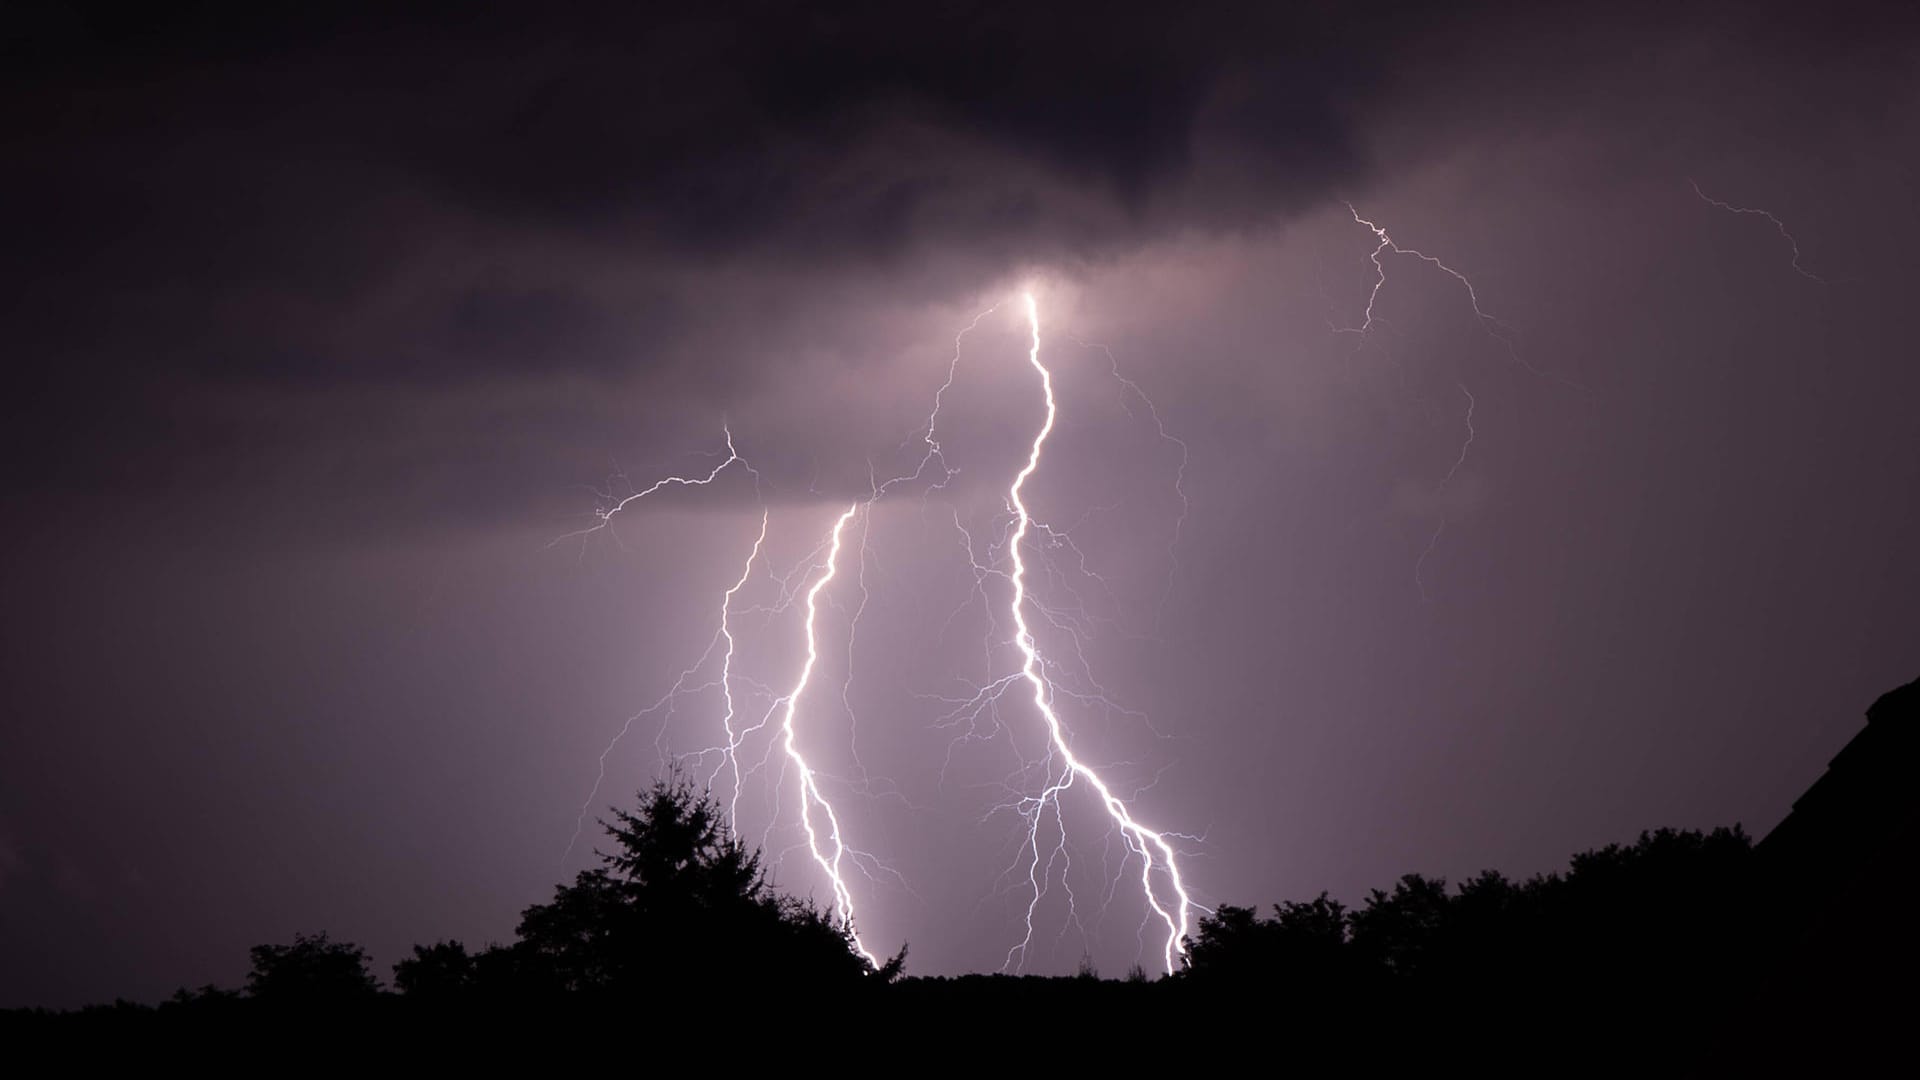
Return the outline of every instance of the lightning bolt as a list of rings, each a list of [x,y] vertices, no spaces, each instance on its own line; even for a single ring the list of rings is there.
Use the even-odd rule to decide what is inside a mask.
[[[781,726],[785,754],[799,772],[801,784],[801,821],[812,857],[831,881],[837,918],[861,954],[876,967],[880,961],[861,941],[854,926],[852,898],[841,873],[841,861],[845,851],[838,816],[829,800],[820,792],[815,773],[797,746],[795,722],[798,705],[819,658],[815,628],[819,596],[835,577],[845,527],[860,509],[856,502],[839,515],[831,531],[825,572],[810,586],[805,598],[805,660],[791,690],[786,694]],[[832,854],[823,853],[811,810],[816,803],[825,816]]]
[[[1015,632],[1015,641],[1023,658],[1021,676],[1031,690],[1033,704],[1045,724],[1050,742],[1049,761],[1057,757],[1061,772],[1026,807],[1030,824],[1028,844],[1033,854],[1029,875],[1034,894],[1027,910],[1025,939],[1009,951],[1009,963],[1016,952],[1024,958],[1032,943],[1034,913],[1043,892],[1040,876],[1041,851],[1040,824],[1050,803],[1060,829],[1061,841],[1047,861],[1049,880],[1054,858],[1065,854],[1065,820],[1059,797],[1078,781],[1086,783],[1124,838],[1129,850],[1142,858],[1140,885],[1147,905],[1168,929],[1162,955],[1168,972],[1176,971],[1193,905],[1179,870],[1175,850],[1165,835],[1141,825],[1098,774],[1074,755],[1053,704],[1054,691],[1041,672],[1041,659],[1025,613],[1028,599],[1025,560],[1021,550],[1033,522],[1021,494],[1027,481],[1039,468],[1044,446],[1058,416],[1051,372],[1040,362],[1041,332],[1036,300],[1030,291],[1022,297],[1032,334],[1028,360],[1040,378],[1046,408],[1044,422],[1034,437],[1027,460],[1008,490],[1007,501],[1015,516],[1015,526],[1007,542],[1012,564],[1010,612]],[[1154,870],[1161,868],[1177,901],[1170,912],[1155,888]]]
[[[577,813],[575,825],[562,857],[563,863],[576,846],[588,813],[605,779],[608,758],[640,720],[666,708],[671,717],[672,705],[681,695],[711,688],[711,683],[689,685],[689,681],[705,666],[723,638],[726,646],[719,686],[724,694],[730,747],[735,746],[730,726],[733,713],[731,666],[734,642],[728,626],[728,615],[733,597],[745,583],[765,537],[767,521],[763,511],[762,527],[739,581],[725,593],[720,614],[720,627],[698,659],[678,675],[665,694],[648,706],[629,716],[598,757],[596,776]],[[728,467],[738,464],[758,482],[760,476],[737,451],[729,425],[722,423],[727,456],[704,477],[667,476],[614,502],[609,491],[601,493],[604,501],[595,511],[595,524],[557,537],[546,545],[548,549],[567,539],[581,539],[583,557],[586,541],[595,533],[610,529],[614,517],[624,509],[669,486],[705,486],[713,484]]]
[[[1526,361],[1516,346],[1513,328],[1483,310],[1476,286],[1464,273],[1436,257],[1419,250],[1398,245],[1384,226],[1361,215],[1351,203],[1344,203],[1353,220],[1373,233],[1377,242],[1369,257],[1375,269],[1375,278],[1368,294],[1360,326],[1334,328],[1335,332],[1368,335],[1379,321],[1375,311],[1376,302],[1388,279],[1382,255],[1389,253],[1415,258],[1436,268],[1456,280],[1466,293],[1471,311],[1482,328],[1500,344],[1514,362],[1536,376],[1547,375]],[[1464,421],[1465,436],[1453,463],[1434,491],[1437,498],[1442,497],[1465,463],[1476,436],[1474,425],[1475,397],[1465,384],[1456,382],[1457,387],[1468,401]],[[1414,580],[1423,603],[1431,600],[1423,577],[1424,566],[1436,549],[1450,522],[1443,506],[1437,523],[1415,563]],[[1552,375],[1555,380],[1591,398],[1592,394],[1586,387],[1558,375]]]
[[[1432,266],[1453,278],[1466,292],[1473,315],[1486,334],[1499,343],[1511,361],[1537,377],[1548,378],[1589,398],[1594,396],[1590,389],[1559,374],[1542,371],[1523,356],[1516,344],[1518,331],[1483,309],[1476,286],[1466,274],[1438,258],[1417,249],[1400,246],[1384,227],[1360,215],[1352,203],[1344,203],[1354,221],[1371,231],[1378,242],[1369,257],[1376,274],[1365,305],[1362,323],[1356,327],[1335,327],[1336,332],[1366,336],[1378,321],[1373,308],[1388,278],[1381,255],[1388,253],[1415,258]]]
[[[1759,216],[1771,223],[1788,245],[1791,252],[1791,267],[1800,276],[1823,285],[1830,284],[1826,279],[1806,269],[1801,263],[1802,256],[1797,240],[1782,221],[1768,210],[1739,206],[1708,196],[1695,181],[1689,179],[1689,183],[1697,197],[1708,204],[1734,214]]]
[[[1375,321],[1374,306],[1388,276],[1380,256],[1386,252],[1418,258],[1452,277],[1462,285],[1468,295],[1473,313],[1490,334],[1505,345],[1517,363],[1521,359],[1513,348],[1511,339],[1513,332],[1510,327],[1488,314],[1481,308],[1476,288],[1467,276],[1439,259],[1418,250],[1399,246],[1385,228],[1362,216],[1351,203],[1345,203],[1354,221],[1364,226],[1375,235],[1378,243],[1369,257],[1376,270],[1376,278],[1367,298],[1362,326],[1345,331],[1365,334],[1372,329]]]
[[[869,511],[896,486],[920,480],[937,461],[939,477],[929,482],[919,495],[923,509],[930,493],[944,489],[959,471],[947,463],[937,432],[946,394],[951,390],[958,376],[964,338],[1002,305],[998,302],[980,311],[956,333],[945,379],[934,393],[932,406],[918,435],[923,448],[913,470],[879,482],[869,461],[869,495],[863,504]],[[855,669],[853,661],[860,625],[871,597],[866,584],[866,570],[875,560],[871,542],[873,516],[870,511],[863,523],[859,548],[858,583],[860,598],[848,622],[847,639],[848,667],[840,699],[849,719],[851,748],[861,790],[873,794],[873,779],[860,758],[857,739],[858,719],[851,692]],[[971,539],[955,517],[955,526],[965,548]],[[906,801],[895,784],[887,793]]]
[[[545,546],[549,549],[562,542],[573,539],[585,540],[593,534],[609,528],[614,517],[632,505],[670,486],[697,487],[712,485],[727,468],[737,463],[754,478],[757,489],[760,478],[759,473],[740,455],[735,447],[730,426],[722,422],[727,456],[704,477],[684,477],[675,475],[663,477],[644,489],[613,501],[610,491],[601,493],[604,501],[594,512],[597,519],[593,525],[557,536]]]
[[[561,857],[563,863],[577,844],[587,816],[605,779],[608,758],[627,736],[638,721],[664,709],[671,715],[671,706],[681,695],[707,689],[711,684],[688,685],[688,681],[708,662],[718,639],[718,634],[694,664],[683,670],[663,695],[651,704],[628,717],[599,755],[597,773],[588,793],[578,810],[573,831]]]
[[[742,736],[734,730],[733,723],[737,711],[733,694],[732,665],[736,643],[732,633],[730,618],[734,598],[747,582],[766,538],[770,514],[763,508],[760,530],[739,579],[724,593],[721,609],[720,633],[725,642],[720,678],[724,707],[722,726],[728,740],[721,767],[731,767],[733,781],[729,806],[729,826],[737,828],[738,802],[742,786],[738,757]],[[709,788],[713,778],[709,776]]]
[[[908,469],[883,481],[870,470],[868,497],[846,505],[820,543],[784,575],[765,569],[778,592],[772,601],[748,608],[740,600],[765,558],[771,515],[763,502],[759,527],[737,575],[719,597],[716,628],[703,651],[656,701],[628,718],[600,754],[596,778],[576,818],[570,853],[606,775],[609,757],[640,720],[663,713],[655,743],[664,758],[667,727],[683,696],[719,691],[721,742],[680,758],[708,761],[707,787],[729,778],[728,822],[739,829],[742,792],[756,773],[776,771],[774,813],[761,843],[769,846],[790,797],[779,793],[787,776],[797,776],[800,842],[784,850],[795,853],[802,844],[831,888],[833,917],[868,963],[880,963],[855,930],[855,896],[847,875],[851,867],[874,879],[883,872],[911,893],[901,876],[846,841],[842,810],[829,799],[822,774],[803,751],[802,718],[820,664],[820,611],[842,576],[856,576],[859,597],[847,606],[847,673],[839,694],[853,734],[858,732],[851,695],[854,651],[869,595],[865,572],[872,558],[873,507],[896,489],[916,489],[923,507],[958,474],[941,442],[942,409],[958,377],[965,338],[1003,303],[979,311],[954,337],[954,350],[924,423],[901,449],[918,442]],[[1033,518],[1023,496],[1058,417],[1051,373],[1041,361],[1038,304],[1030,292],[1021,296],[1032,338],[1027,362],[1041,378],[1046,417],[1009,489],[991,542],[979,545],[954,507],[951,524],[974,578],[971,594],[954,616],[978,599],[989,619],[982,654],[988,676],[965,699],[937,698],[951,707],[934,725],[968,727],[947,747],[949,764],[956,744],[1013,734],[1001,721],[1002,695],[1026,685],[1048,738],[1043,760],[1023,764],[1011,804],[1028,822],[1022,849],[1032,851],[1024,940],[1008,953],[1025,959],[1034,939],[1036,910],[1058,870],[1074,923],[1086,932],[1075,903],[1064,794],[1077,786],[1089,790],[1110,818],[1125,850],[1105,892],[1109,901],[1139,856],[1139,887],[1147,908],[1142,933],[1157,919],[1167,932],[1161,956],[1169,972],[1177,968],[1194,907],[1178,867],[1173,840],[1194,838],[1155,831],[1134,818],[1125,799],[1073,752],[1055,702],[1064,699],[1146,720],[1114,703],[1089,670],[1082,640],[1096,618],[1048,552],[1066,551],[1072,571],[1090,579],[1116,604],[1110,589],[1071,538],[1075,527],[1055,528]],[[795,607],[801,608],[804,657],[785,694],[736,671],[739,617],[749,613],[775,617]],[[736,465],[761,485],[761,477],[737,450],[731,429],[723,425],[726,453],[708,472],[667,476],[619,497],[604,489],[593,523],[549,543],[611,531],[615,517],[669,487],[709,486]],[[1188,462],[1188,445],[1168,432],[1150,398],[1121,372],[1110,348],[1083,344],[1103,351],[1123,392],[1143,402],[1160,437],[1180,450],[1174,489],[1181,508],[1167,552],[1170,564],[1189,507],[1183,482]],[[1066,657],[1082,671],[1069,682],[1041,656],[1030,617],[1061,635]],[[1030,544],[1068,606],[1043,603],[1031,591],[1027,550]],[[1006,617],[1023,663],[1011,674],[994,658],[1006,641]],[[742,724],[742,688],[766,704],[755,722]],[[1004,616],[988,592],[994,580],[1007,580],[1013,593]],[[876,794],[854,745],[854,790]],[[858,547],[858,574],[842,574],[847,546]],[[749,767],[741,760],[749,740],[766,748]],[[855,540],[847,534],[862,510],[868,512]],[[1037,795],[1031,780],[1035,768],[1043,771]]]
[[[1514,362],[1536,375],[1545,375],[1523,358],[1514,343],[1515,330],[1483,309],[1475,285],[1465,274],[1436,257],[1415,249],[1400,246],[1392,238],[1386,228],[1360,215],[1352,203],[1345,203],[1353,219],[1373,233],[1378,242],[1369,257],[1376,271],[1375,280],[1369,292],[1360,327],[1340,328],[1340,332],[1367,335],[1376,323],[1375,304],[1388,278],[1381,255],[1388,252],[1421,260],[1455,279],[1465,290],[1474,316],[1486,333],[1500,344]]]
[[[937,436],[938,423],[945,396],[952,388],[957,376],[964,337],[976,329],[982,320],[999,309],[1002,304],[996,303],[977,313],[954,337],[954,348],[945,380],[935,393],[932,407],[920,436],[925,450],[913,473],[898,475],[882,483],[873,485],[869,505],[877,501],[895,485],[920,479],[930,464],[939,460],[942,473],[941,479],[930,486],[930,490],[941,488],[951,479],[955,471],[946,464],[941,444]]]

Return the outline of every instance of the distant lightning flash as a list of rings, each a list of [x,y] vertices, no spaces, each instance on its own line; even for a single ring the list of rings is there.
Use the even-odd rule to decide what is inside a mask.
[[[1053,690],[1042,674],[1040,658],[1025,613],[1027,597],[1026,566],[1021,547],[1033,522],[1021,494],[1027,480],[1038,470],[1045,443],[1058,416],[1051,373],[1040,361],[1041,335],[1036,301],[1030,292],[1022,296],[1031,329],[1030,364],[1040,376],[1046,409],[1044,422],[1034,438],[1026,464],[1016,476],[1006,497],[1017,518],[1008,546],[1012,563],[1010,606],[1016,641],[1024,660],[1020,673],[1032,690],[1033,703],[1047,727],[1053,754],[1064,767],[1061,772],[1029,805],[1029,843],[1033,853],[1034,898],[1027,911],[1026,936],[1008,955],[1030,949],[1034,930],[1032,919],[1041,894],[1037,873],[1042,858],[1039,831],[1044,809],[1051,802],[1065,832],[1057,799],[1079,779],[1091,786],[1104,809],[1125,837],[1128,847],[1142,858],[1141,886],[1147,904],[1168,928],[1163,957],[1169,974],[1177,970],[1178,957],[1184,954],[1184,942],[1192,905],[1179,870],[1174,849],[1165,836],[1140,824],[1100,777],[1073,754],[1052,703]],[[1154,888],[1155,851],[1177,901],[1176,912],[1169,912]]]
[[[1346,203],[1354,221],[1364,226],[1374,234],[1378,243],[1369,257],[1377,273],[1365,306],[1362,325],[1349,331],[1364,334],[1372,329],[1376,318],[1374,308],[1380,292],[1385,285],[1388,276],[1380,256],[1386,252],[1417,258],[1448,274],[1465,288],[1473,314],[1490,336],[1501,342],[1515,362],[1527,366],[1513,345],[1511,328],[1482,309],[1476,287],[1467,276],[1438,258],[1415,249],[1402,247],[1393,240],[1386,228],[1360,215],[1352,203]]]
[[[1335,330],[1365,336],[1373,329],[1376,319],[1374,307],[1388,277],[1381,256],[1386,252],[1414,257],[1435,267],[1452,277],[1464,287],[1473,313],[1484,329],[1501,344],[1514,361],[1535,374],[1541,373],[1525,361],[1514,346],[1510,328],[1481,309],[1477,288],[1467,276],[1439,259],[1418,250],[1399,246],[1384,227],[1360,215],[1352,203],[1345,203],[1353,220],[1373,232],[1378,242],[1369,257],[1376,271],[1374,283],[1369,292],[1361,326]],[[1463,382],[1458,387],[1467,400],[1464,422],[1466,434],[1453,463],[1434,491],[1436,499],[1442,498],[1465,462],[1476,435],[1473,421],[1476,399]],[[1423,576],[1424,566],[1435,550],[1448,525],[1447,514],[1442,506],[1437,523],[1414,565],[1414,581],[1423,603],[1431,601]],[[1584,392],[1585,388],[1561,378],[1564,384]]]
[[[1154,402],[1136,382],[1122,373],[1112,349],[1104,344],[1082,341],[1075,337],[1075,342],[1084,348],[1100,350],[1107,358],[1113,378],[1126,390],[1142,402],[1161,440],[1177,447],[1180,455],[1172,486],[1173,491],[1180,504],[1180,511],[1174,522],[1167,548],[1169,572],[1159,605],[1159,617],[1163,620],[1167,604],[1171,597],[1179,571],[1177,552],[1192,507],[1185,489],[1186,473],[1191,461],[1191,452],[1188,443],[1169,432]],[[1132,414],[1132,409],[1123,395],[1122,407]]]
[[[1767,210],[1740,206],[1714,198],[1704,193],[1696,181],[1689,179],[1689,183],[1697,197],[1708,204],[1734,214],[1759,216],[1771,223],[1788,245],[1791,253],[1791,268],[1801,276],[1823,285],[1830,284],[1826,279],[1806,269],[1801,263],[1802,256],[1797,240],[1780,219]]]
[[[1463,383],[1458,387],[1468,401],[1464,420],[1466,435],[1455,461],[1435,490],[1436,500],[1444,497],[1447,488],[1465,463],[1476,434],[1473,423],[1474,410],[1478,402]],[[1432,554],[1447,526],[1448,519],[1444,505],[1441,505],[1438,522],[1425,547],[1415,564],[1414,577],[1423,602],[1429,602],[1430,598],[1422,577],[1422,571],[1425,563]]]
[[[1543,371],[1528,360],[1516,345],[1517,331],[1482,308],[1477,287],[1466,274],[1438,258],[1420,250],[1399,245],[1384,226],[1360,215],[1352,203],[1344,203],[1353,220],[1374,234],[1377,244],[1369,256],[1376,273],[1365,306],[1361,325],[1354,327],[1335,327],[1336,332],[1365,336],[1372,331],[1377,320],[1375,305],[1388,279],[1382,255],[1388,252],[1421,260],[1450,276],[1464,288],[1473,315],[1486,334],[1499,343],[1511,361],[1537,377],[1548,378],[1589,398],[1594,397],[1591,389],[1560,374]]]
[[[727,456],[704,477],[667,476],[645,488],[595,509],[596,523],[586,528],[563,534],[550,541],[547,548],[570,539],[583,539],[610,526],[613,518],[630,506],[669,486],[686,486],[699,487],[711,485],[729,467],[737,463],[759,483],[759,475],[735,447],[730,426],[723,424]]]

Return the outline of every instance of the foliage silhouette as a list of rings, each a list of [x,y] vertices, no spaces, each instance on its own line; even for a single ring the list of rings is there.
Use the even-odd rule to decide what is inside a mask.
[[[807,1040],[843,1027],[867,1051],[903,1046],[1011,1060],[1070,1051],[1083,1072],[1106,1050],[1131,1072],[1149,1066],[1142,1053],[1165,1037],[1184,1050],[1284,1051],[1290,1063],[1337,1057],[1342,1066],[1400,1052],[1431,1056],[1433,1046],[1470,1048],[1492,1063],[1536,1072],[1777,1073],[1797,1059],[1808,1073],[1863,1072],[1909,1019],[1898,981],[1920,953],[1905,910],[1920,846],[1920,804],[1910,779],[1920,754],[1920,682],[1885,695],[1869,713],[1870,723],[1760,846],[1737,827],[1698,831],[1661,829],[1573,856],[1565,871],[1516,880],[1490,870],[1457,882],[1410,873],[1351,908],[1325,894],[1260,910],[1224,905],[1199,920],[1184,969],[1173,977],[1100,979],[1089,958],[1072,978],[991,975],[898,979],[905,952],[876,968],[826,910],[774,891],[759,859],[730,834],[711,798],[676,775],[642,792],[636,808],[613,813],[601,862],[523,912],[514,941],[473,951],[457,940],[416,947],[394,967],[395,994],[380,993],[359,947],[318,934],[254,949],[246,995],[210,986],[178,993],[155,1009],[123,1002],[66,1012],[0,1010],[0,1035],[56,1031],[335,1032],[327,1012],[353,1010],[354,1031],[445,1035],[435,1045],[454,1045],[479,1017],[508,1033],[645,1018],[667,1047],[680,1029],[704,1068],[734,1051],[711,1020],[715,1003],[750,1011],[758,1043],[785,1051],[796,1043],[769,1035],[785,1025]]]
[[[261,944],[250,949],[251,967],[245,988],[249,997],[274,1004],[313,1006],[318,1005],[334,1006],[367,1002],[379,993],[379,983],[369,969],[364,949],[352,943],[332,941],[325,932],[313,935],[299,934],[291,945]]]
[[[412,956],[394,964],[394,987],[401,993],[417,1000],[448,1000],[461,998],[474,988],[477,976],[476,959],[460,941],[444,941],[430,946],[413,945]]]
[[[1277,904],[1272,919],[1261,919],[1254,908],[1224,905],[1201,921],[1198,936],[1189,940],[1187,970],[1195,976],[1213,980],[1246,981],[1286,970],[1289,980],[1323,989],[1327,984],[1347,982],[1352,961],[1347,944],[1347,913],[1344,905],[1323,893],[1312,901]]]
[[[1449,994],[1484,1005],[1532,1008],[1546,1001],[1587,1006],[1631,999],[1640,1004],[1725,998],[1750,966],[1752,935],[1764,905],[1754,886],[1753,844],[1738,826],[1707,831],[1647,831],[1632,845],[1615,844],[1574,856],[1568,871],[1515,882],[1488,870],[1449,889],[1444,878],[1405,874],[1390,890],[1372,890],[1360,908],[1349,911],[1324,894],[1312,901],[1277,904],[1270,919],[1250,908],[1223,906],[1200,921],[1181,979],[1200,987],[1286,986],[1303,993],[1372,988],[1376,995],[1436,1003]]]
[[[856,949],[850,931],[812,902],[775,893],[767,880],[761,857],[733,836],[712,796],[676,774],[642,792],[636,810],[614,810],[613,820],[605,823],[611,850],[598,853],[603,863],[559,887],[551,901],[524,910],[511,945],[494,945],[474,956],[456,941],[421,948],[395,966],[395,984],[411,998],[446,1000],[472,994],[495,998],[637,995],[664,985],[715,984],[766,979],[803,980],[818,986],[882,985],[895,979],[904,967],[905,950],[879,966],[869,963]]]

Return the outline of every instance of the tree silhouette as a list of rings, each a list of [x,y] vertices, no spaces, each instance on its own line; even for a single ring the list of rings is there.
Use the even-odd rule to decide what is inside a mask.
[[[1277,903],[1272,919],[1261,919],[1254,908],[1224,905],[1200,921],[1198,936],[1189,940],[1187,970],[1208,980],[1238,982],[1271,979],[1283,973],[1290,983],[1322,991],[1329,982],[1339,982],[1349,978],[1348,915],[1344,905],[1323,893],[1313,901]]]
[[[1373,987],[1409,991],[1415,1000],[1434,1002],[1441,997],[1532,1006],[1541,1002],[1696,1001],[1708,992],[1726,993],[1749,968],[1760,900],[1754,887],[1752,842],[1737,826],[1704,832],[1663,829],[1644,833],[1631,845],[1615,844],[1574,855],[1568,872],[1515,881],[1488,870],[1450,889],[1443,878],[1408,873],[1389,890],[1372,890],[1360,909],[1349,911],[1323,894],[1314,901],[1275,905],[1273,918],[1262,919],[1255,909],[1224,905],[1201,921],[1189,947],[1184,980],[1201,985],[1285,984],[1302,992]]]
[[[444,941],[430,946],[413,945],[413,955],[394,964],[394,985],[399,992],[417,1000],[449,1000],[461,997],[473,988],[476,980],[476,959],[460,941]]]
[[[636,810],[616,809],[606,827],[611,850],[599,852],[601,864],[556,889],[553,900],[524,909],[513,944],[492,947],[473,957],[456,942],[415,948],[413,957],[396,964],[396,982],[408,996],[441,997],[473,992],[492,996],[637,995],[668,985],[711,984],[773,978],[845,985],[882,984],[896,978],[904,964],[905,950],[881,965],[870,964],[855,948],[850,930],[810,902],[775,893],[767,879],[759,852],[747,849],[731,832],[711,795],[676,773],[642,792]]]
[[[211,986],[181,991],[155,1009],[124,1001],[65,1012],[0,1009],[0,1041],[20,1033],[134,1036],[170,1025],[207,1034],[311,1033],[308,1014],[350,1012],[355,1033],[433,1040],[440,1049],[471,1031],[560,1030],[559,1024],[648,1019],[656,1051],[685,1028],[704,1068],[738,1050],[709,1019],[715,1003],[778,1007],[753,1014],[755,1038],[850,1019],[869,1048],[893,1041],[994,1054],[1060,1053],[1065,1021],[1091,1016],[1113,1037],[1072,1042],[1075,1063],[1091,1067],[1089,1048],[1126,1054],[1119,1067],[1140,1071],[1142,1046],[1188,1031],[1199,1040],[1178,1045],[1239,1054],[1335,1055],[1342,1068],[1396,1046],[1424,1055],[1410,1064],[1430,1069],[1432,1046],[1495,1049],[1533,1071],[1775,1075],[1792,1062],[1819,1075],[1870,1071],[1877,1044],[1904,1033],[1906,997],[1882,990],[1910,967],[1911,924],[1899,910],[1912,853],[1910,757],[1877,757],[1918,726],[1851,748],[1759,849],[1738,826],[1702,832],[1661,829],[1573,856],[1566,871],[1514,880],[1490,870],[1456,883],[1412,873],[1351,909],[1326,895],[1258,910],[1224,905],[1202,917],[1176,977],[1152,980],[1136,964],[1124,981],[1099,978],[1089,957],[1076,977],[974,975],[897,980],[906,951],[879,965],[868,962],[830,911],[773,890],[759,856],[732,836],[711,797],[676,775],[643,792],[635,809],[614,811],[599,865],[523,912],[514,941],[473,952],[457,940],[416,947],[393,968],[398,996],[380,994],[360,947],[318,934],[254,948],[245,995]],[[1447,1060],[1452,1069],[1503,1063],[1485,1055]],[[837,991],[886,987],[846,1008]],[[991,1039],[954,1039],[954,1032],[992,1031]]]
[[[1353,946],[1364,961],[1390,974],[1405,977],[1420,973],[1441,941],[1443,927],[1452,911],[1444,880],[1414,873],[1403,875],[1391,892],[1372,889],[1364,906],[1349,917]]]
[[[299,934],[291,945],[258,945],[249,950],[252,966],[245,983],[249,997],[274,1004],[341,1005],[371,1001],[379,992],[378,982],[367,966],[367,955],[357,944],[331,941],[325,932],[313,935]]]

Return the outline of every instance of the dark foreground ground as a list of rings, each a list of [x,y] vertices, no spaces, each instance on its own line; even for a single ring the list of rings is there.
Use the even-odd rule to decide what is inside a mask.
[[[904,981],[879,993],[823,996],[799,986],[741,986],[680,995],[439,1009],[388,997],[359,1009],[270,1010],[245,1001],[199,1012],[123,1006],[56,1014],[12,1013],[0,1019],[0,1042],[18,1051],[50,1054],[71,1065],[132,1059],[193,1064],[207,1069],[288,1072],[348,1066],[388,1069],[612,1058],[652,1071],[821,1066],[864,1069],[894,1066],[939,1072],[1000,1068],[1059,1075],[1199,1069],[1241,1072],[1334,1067],[1366,1075],[1411,1068],[1454,1074],[1529,1075],[1877,1075],[1912,1064],[1912,991],[1899,983],[1808,988],[1683,1001],[1652,995],[1414,995],[1392,992],[1346,997],[1299,989],[1221,991],[1173,982],[1139,985],[1114,981],[975,976]]]

